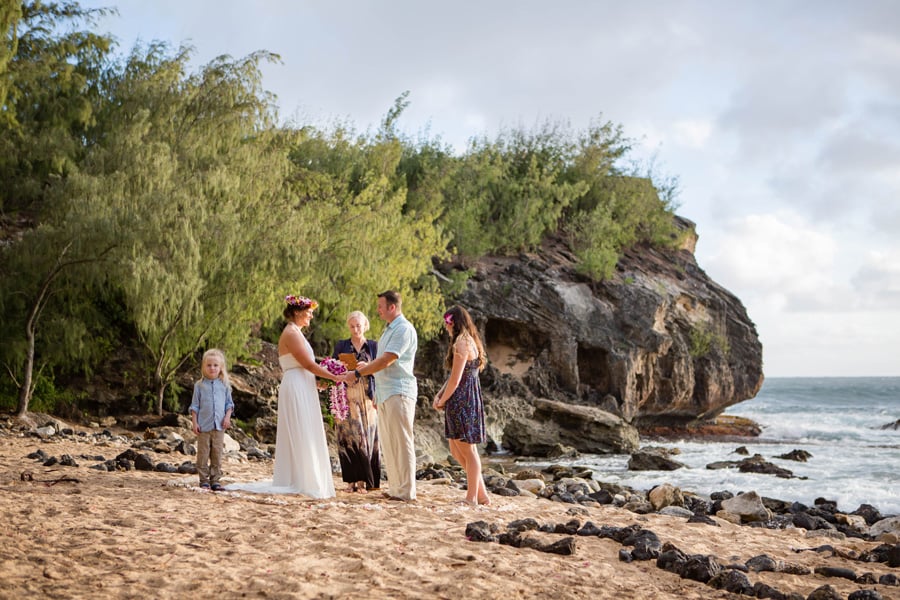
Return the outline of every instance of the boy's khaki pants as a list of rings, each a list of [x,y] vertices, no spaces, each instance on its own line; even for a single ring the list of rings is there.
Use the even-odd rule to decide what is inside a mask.
[[[203,432],[197,435],[197,457],[196,464],[201,484],[205,483],[212,484],[218,483],[221,477],[221,462],[224,449],[224,431],[218,430]]]

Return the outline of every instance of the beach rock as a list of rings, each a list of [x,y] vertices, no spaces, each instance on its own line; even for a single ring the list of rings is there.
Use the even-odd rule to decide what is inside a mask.
[[[812,515],[807,512],[795,512],[792,518],[792,524],[797,527],[811,531],[821,529],[833,529],[833,526],[825,519],[821,517]]]
[[[846,533],[850,532],[868,535],[869,527],[864,517],[859,515],[851,515],[840,513],[836,513],[835,516],[838,524],[844,526],[841,530]]]
[[[601,533],[601,529],[595,525],[592,521],[587,521],[576,533],[580,536],[597,536]]]
[[[819,497],[814,500],[814,506],[819,510],[832,514],[836,513],[838,506],[836,501],[828,500],[824,498]]]
[[[576,534],[578,530],[582,527],[581,521],[577,519],[570,519],[567,523],[563,524],[556,524],[553,533],[572,535]]]
[[[602,505],[611,504],[614,502],[614,495],[605,489],[601,489],[588,495],[588,496],[597,502]]]
[[[34,434],[38,437],[42,439],[47,439],[55,435],[56,435],[57,431],[55,427],[51,425],[40,427],[34,429]]]
[[[520,491],[525,490],[534,494],[540,494],[541,491],[547,487],[543,479],[525,479],[523,480],[515,480],[515,484],[519,487]]]
[[[524,480],[535,479],[543,481],[543,476],[541,472],[534,469],[524,469],[515,473],[512,478],[515,480]]]
[[[780,570],[783,565],[784,564],[764,554],[750,558],[745,564],[748,569],[757,572],[762,572],[764,571],[775,572]]]
[[[826,584],[816,589],[808,595],[807,600],[844,600],[833,587]]]
[[[51,457],[45,453],[43,449],[36,449],[35,451],[27,455],[26,458],[34,460],[40,460],[43,464],[46,460]]]
[[[728,513],[740,516],[741,522],[766,521],[772,518],[772,514],[770,510],[765,507],[760,497],[755,491],[751,491],[726,500],[722,500],[722,509]]]
[[[484,521],[477,521],[466,524],[465,535],[469,541],[480,542],[494,542],[498,541],[497,533],[500,529],[494,524],[489,524]]]
[[[767,461],[757,454],[752,457],[742,460],[738,465],[738,471],[745,473],[749,473],[770,474],[780,478],[793,478],[794,474],[790,470],[779,467]]]
[[[769,585],[762,582],[756,582],[753,586],[752,591],[752,595],[760,599],[787,600],[788,596],[777,589]]]
[[[737,448],[732,452],[741,455],[747,456],[749,455],[749,451],[745,446],[741,446]]]
[[[877,538],[887,533],[900,534],[900,516],[894,516],[892,517],[884,518],[872,524],[869,530],[869,534],[874,537]]]
[[[684,498],[680,489],[666,482],[651,489],[648,495],[648,500],[655,511],[660,511],[662,508],[670,506],[684,507]]]
[[[893,586],[900,586],[900,579],[897,575],[892,573],[882,575],[877,582],[882,585]]]
[[[689,523],[702,523],[707,525],[716,526],[720,526],[719,523],[710,517],[704,514],[699,514],[695,513],[686,521]]]
[[[721,572],[722,568],[715,556],[709,555],[689,555],[679,574],[682,578],[689,579],[706,583]]]
[[[716,574],[708,581],[708,585],[716,589],[723,589],[730,592],[749,596],[754,594],[754,588],[745,574],[737,570],[731,569],[727,569]]]
[[[662,544],[658,537],[653,531],[642,529],[633,533],[620,542],[624,545],[634,547],[631,552],[633,559],[642,561],[654,559],[659,556]]]
[[[630,500],[623,505],[622,508],[641,515],[648,514],[655,512],[652,505],[648,502],[643,500]]]
[[[671,572],[680,574],[688,560],[688,556],[679,549],[667,541],[663,545],[657,558],[656,566],[661,569]]]
[[[775,457],[786,460],[791,460],[799,462],[807,462],[808,459],[812,457],[812,454],[804,450],[800,449],[796,449],[789,452]]]
[[[857,579],[857,574],[852,569],[840,567],[824,566],[818,566],[814,568],[814,573],[829,577],[838,577],[854,581]]]
[[[883,600],[883,596],[879,592],[875,590],[857,590],[848,594],[848,600]]]
[[[881,520],[883,517],[877,508],[868,504],[862,504],[850,514],[855,515],[862,516],[868,525],[872,525]]]
[[[669,458],[668,454],[664,449],[654,448],[646,448],[632,454],[628,462],[628,469],[636,471],[670,471],[679,469],[684,467],[684,464]]]
[[[241,450],[240,444],[227,432],[224,435],[224,449],[225,453],[235,453]]]
[[[577,546],[576,539],[572,537],[567,537],[547,545],[541,545],[535,549],[543,552],[564,555],[575,555]]]
[[[696,515],[686,508],[677,506],[667,506],[658,511],[659,514],[664,515],[681,518],[687,519],[691,519]]]
[[[593,407],[572,405],[545,399],[534,399],[534,413],[528,418],[513,419],[506,427],[503,434],[503,445],[514,454],[544,457],[557,450],[559,445],[569,446],[580,452],[596,454],[617,454],[631,452],[638,447],[639,436],[637,430],[620,417]]]
[[[805,536],[807,539],[819,538],[826,538],[834,540],[844,540],[848,537],[842,532],[831,529],[818,529],[820,530],[808,531]]]
[[[798,575],[808,575],[812,573],[812,571],[809,567],[795,563],[785,562],[779,571],[787,574]]]

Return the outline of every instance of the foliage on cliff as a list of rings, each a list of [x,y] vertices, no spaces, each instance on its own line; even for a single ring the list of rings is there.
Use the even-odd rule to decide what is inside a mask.
[[[274,336],[284,293],[303,293],[321,301],[311,338],[319,350],[344,333],[344,315],[357,308],[373,315],[376,293],[392,287],[403,294],[405,312],[425,339],[440,332],[439,313],[457,286],[439,283],[431,264],[457,254],[465,262],[489,253],[515,253],[536,248],[548,233],[564,232],[586,273],[599,279],[609,274],[623,248],[638,241],[672,243],[671,185],[652,183],[652,174],[621,166],[631,147],[619,128],[604,122],[577,133],[557,124],[501,132],[495,139],[475,138],[464,152],[454,152],[437,138],[413,139],[397,131],[396,123],[408,100],[401,94],[376,131],[361,133],[345,123],[326,128],[280,122],[272,96],[263,89],[260,64],[279,57],[262,51],[236,60],[224,55],[192,72],[190,50],[156,43],[116,56],[110,37],[90,30],[96,11],[83,10],[77,2],[45,3],[34,1],[0,13],[4,37],[0,47],[0,216],[4,230],[0,252],[0,362],[0,404],[26,411],[37,386],[44,402],[60,396],[53,385],[61,375],[87,372],[124,347],[137,348],[146,361],[143,374],[147,405],[161,412],[174,393],[175,373],[201,349],[217,345],[233,358],[252,351],[251,339]],[[381,327],[373,318],[373,336]]]

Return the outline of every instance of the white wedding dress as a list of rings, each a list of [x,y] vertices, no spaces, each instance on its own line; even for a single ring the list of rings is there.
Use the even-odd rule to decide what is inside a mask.
[[[327,498],[335,496],[331,465],[314,374],[302,367],[291,354],[278,356],[283,373],[279,391],[274,472],[272,480],[227,485],[225,489],[277,494],[302,494],[315,498]],[[306,352],[313,358],[313,351],[305,337],[301,334]]]

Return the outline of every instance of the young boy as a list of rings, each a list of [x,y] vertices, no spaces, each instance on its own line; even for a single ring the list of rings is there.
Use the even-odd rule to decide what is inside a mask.
[[[202,489],[211,489],[218,492],[224,489],[220,483],[221,474],[221,461],[224,448],[224,431],[230,427],[230,418],[234,408],[230,383],[228,378],[224,354],[220,350],[212,349],[204,352],[201,369],[203,378],[195,383],[190,410],[193,430],[197,437],[197,457],[196,464]]]

